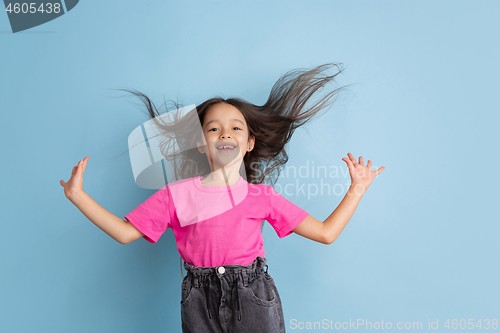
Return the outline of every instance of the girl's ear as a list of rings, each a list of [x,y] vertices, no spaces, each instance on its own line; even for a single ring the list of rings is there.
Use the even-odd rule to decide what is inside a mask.
[[[197,146],[198,150],[200,153],[204,153],[204,149],[202,147],[203,145],[199,142],[197,142]]]
[[[249,151],[253,150],[255,143],[255,137],[253,134],[250,140],[249,138],[249,140],[248,147],[249,145],[248,151]]]
[[[202,153],[204,153],[204,147],[208,145],[207,144],[204,136],[201,137],[203,138],[200,138],[204,141],[202,142],[196,141],[197,146],[198,150]]]

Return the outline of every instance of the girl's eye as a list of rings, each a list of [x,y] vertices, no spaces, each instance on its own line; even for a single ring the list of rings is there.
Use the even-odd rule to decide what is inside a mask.
[[[212,128],[207,131],[211,131],[215,129],[215,130],[218,128]],[[233,129],[236,128],[239,130],[241,130],[241,128],[237,127],[233,127]]]

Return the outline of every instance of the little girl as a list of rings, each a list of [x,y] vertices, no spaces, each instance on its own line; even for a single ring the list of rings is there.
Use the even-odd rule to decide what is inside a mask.
[[[383,171],[383,167],[371,172],[371,160],[365,165],[361,155],[358,162],[350,152],[343,159],[349,168],[351,185],[342,201],[327,219],[321,222],[265,184],[288,161],[284,146],[291,138],[294,130],[312,118],[338,89],[330,93],[309,109],[304,106],[313,94],[340,73],[330,76],[321,76],[324,70],[335,64],[326,64],[310,70],[291,72],[282,77],[274,86],[267,102],[260,107],[237,98],[212,98],[196,107],[202,134],[191,133],[187,136],[196,141],[195,149],[188,149],[182,153],[181,178],[163,187],[121,219],[99,205],[82,190],[83,176],[89,156],[75,166],[68,182],[60,181],[66,196],[91,221],[115,240],[125,245],[141,237],[154,244],[169,227],[174,232],[178,250],[188,274],[182,280],[181,307],[182,332],[259,332],[286,332],[281,300],[273,278],[268,274],[261,228],[264,219],[270,223],[280,238],[293,233],[324,244],[333,244],[351,218],[360,200],[376,175]],[[131,92],[144,99],[152,119],[159,115],[153,103],[143,94]],[[162,125],[165,130],[174,130],[173,125]]]

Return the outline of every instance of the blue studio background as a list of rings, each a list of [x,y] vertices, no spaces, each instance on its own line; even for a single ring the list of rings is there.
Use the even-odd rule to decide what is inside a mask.
[[[338,177],[293,177],[284,173],[277,184],[294,189],[304,183],[306,192],[280,193],[323,222],[343,199],[350,179],[344,160],[348,152],[372,160],[374,170],[382,165],[387,168],[374,180],[342,234],[332,245],[323,245],[294,234],[280,240],[269,224],[264,227],[266,258],[282,298],[287,332],[318,323],[371,322],[373,326],[357,325],[358,330],[374,331],[376,323],[402,328],[420,321],[425,332],[430,322],[439,322],[436,331],[454,331],[451,320],[472,320],[475,331],[485,330],[486,320],[500,320],[498,255],[500,230],[496,208],[499,187],[498,126],[499,29],[497,1],[153,1],[82,1],[67,14],[37,27],[13,34],[6,14],[0,14],[1,170],[2,240],[0,244],[0,332],[180,332],[180,262],[172,230],[167,230],[156,245],[141,239],[127,245],[119,244],[95,226],[65,197],[59,180],[68,181],[72,167],[86,156],[90,157],[84,176],[84,190],[99,204],[121,218],[155,192],[135,185],[126,143],[130,131],[148,120],[138,99],[112,89],[139,89],[161,106],[163,98],[177,100],[185,105],[198,104],[215,95],[234,96],[262,105],[278,77],[295,68],[310,68],[328,62],[344,63],[345,71],[335,79],[338,85],[354,84],[340,96],[326,114],[297,130],[290,144],[288,167],[309,168],[323,166],[340,169]],[[306,185],[335,185],[336,193],[316,193]]]

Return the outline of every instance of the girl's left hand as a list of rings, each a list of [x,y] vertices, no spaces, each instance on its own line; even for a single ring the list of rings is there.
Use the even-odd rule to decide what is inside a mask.
[[[351,185],[356,189],[360,187],[364,191],[369,187],[375,177],[385,169],[384,165],[377,170],[371,172],[371,160],[368,160],[367,166],[364,166],[363,156],[359,156],[359,164],[356,160],[352,154],[348,153],[348,158],[341,158],[346,162],[348,166],[352,183]]]

